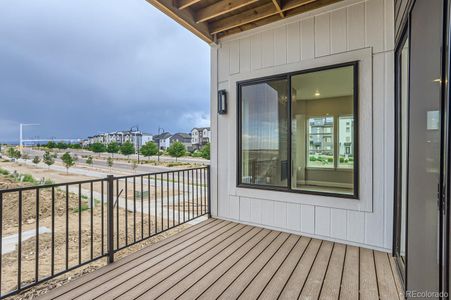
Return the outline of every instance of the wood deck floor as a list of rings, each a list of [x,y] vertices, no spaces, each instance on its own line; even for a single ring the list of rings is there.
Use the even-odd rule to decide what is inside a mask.
[[[188,229],[74,281],[43,296],[42,299],[175,299],[297,299],[403,299],[393,259],[386,253],[264,229],[216,219],[210,219]]]

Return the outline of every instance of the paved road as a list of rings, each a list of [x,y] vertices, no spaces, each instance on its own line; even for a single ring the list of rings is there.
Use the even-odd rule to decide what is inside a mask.
[[[106,159],[112,155],[107,153],[102,153],[98,154],[87,150],[72,149],[64,150],[54,149],[52,150],[59,153],[63,153],[68,151],[81,157],[83,155],[92,155],[94,159],[95,157]],[[178,162],[198,164],[202,164],[206,165],[210,164],[210,161],[202,158],[188,157],[182,157],[177,159]],[[128,157],[124,155],[120,154],[114,154],[115,158],[138,160],[138,154],[131,155]],[[28,148],[25,148],[24,151],[28,153],[37,153],[33,155],[41,155],[46,151]],[[175,158],[168,156],[160,156],[160,161],[165,162],[176,162]],[[159,157],[155,156],[149,157],[144,157],[140,154],[140,160],[145,161],[157,161]]]
[[[138,173],[146,173],[166,171],[175,169],[172,167],[158,166],[154,166],[147,164],[142,164],[144,165],[138,164],[136,171]],[[128,171],[132,170],[132,164],[127,162],[121,161],[114,161],[113,167],[116,169],[126,170]],[[97,167],[108,168],[107,161],[102,158],[100,160],[97,155],[93,155],[93,167]],[[45,152],[41,150],[28,149],[23,150],[28,154],[31,161],[34,156],[42,156]],[[85,162],[86,159],[81,157],[81,155],[91,155],[91,152],[71,152],[72,153],[76,153],[79,159],[77,164],[86,165]],[[56,161],[61,162],[59,157]]]

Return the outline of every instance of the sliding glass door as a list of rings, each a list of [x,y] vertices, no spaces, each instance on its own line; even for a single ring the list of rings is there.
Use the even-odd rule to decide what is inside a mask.
[[[396,55],[397,61],[396,70],[397,68],[397,94],[396,109],[397,113],[396,120],[396,167],[397,171],[396,182],[396,203],[397,221],[396,228],[395,253],[398,260],[398,264],[403,277],[405,277],[406,251],[407,212],[407,186],[408,174],[407,170],[408,152],[408,117],[409,99],[408,95],[409,89],[409,40],[407,34],[405,34]]]
[[[394,251],[404,282],[408,298],[415,296],[412,292],[427,292],[428,298],[437,298],[438,294],[443,288],[440,283],[442,269],[441,265],[443,258],[442,252],[441,211],[441,177],[443,173],[442,160],[442,89],[443,85],[442,78],[443,65],[442,60],[443,38],[442,34],[443,20],[443,0],[426,1],[415,1],[411,9],[404,36],[398,44],[396,55],[396,140],[395,223]]]

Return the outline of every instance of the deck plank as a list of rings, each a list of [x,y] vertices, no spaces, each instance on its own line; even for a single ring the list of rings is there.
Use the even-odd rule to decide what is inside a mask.
[[[268,262],[273,257],[289,238],[289,234],[285,233],[281,233],[278,238],[277,238],[247,267],[239,276],[235,277],[234,281],[219,295],[218,299],[237,299],[237,298],[252,280]]]
[[[253,277],[250,283],[241,294],[238,299],[254,299],[258,298],[260,294],[264,289],[273,276],[280,267],[292,250],[297,243],[300,237],[295,235],[290,235],[286,242],[282,246],[261,270],[257,275]]]
[[[340,293],[340,299],[347,299],[352,300],[359,299],[359,278],[360,274],[359,253],[359,248],[354,246],[346,246],[346,250],[345,259],[343,270],[343,275]]]
[[[243,254],[244,255],[237,254],[214,269],[199,281],[184,292],[179,298],[179,299],[183,300],[196,299],[205,293],[204,297],[207,298],[212,285],[218,281],[222,281],[223,282],[227,280],[227,276],[231,271],[232,273],[234,268],[242,268],[250,260],[266,249],[267,246],[277,237],[278,233],[274,231],[270,231],[270,233],[263,238],[260,242],[248,252]],[[232,276],[229,276],[230,280],[234,280]]]
[[[114,286],[97,299],[133,299],[140,296],[143,293],[147,291],[148,287],[151,287],[158,283],[177,270],[188,264],[212,249],[219,245],[224,245],[231,242],[235,239],[248,232],[253,227],[241,225],[236,226],[205,244],[191,250],[189,254],[180,259],[176,259],[172,263],[168,264],[163,268],[159,267],[156,269],[148,269],[142,272],[134,274],[136,275],[128,280],[120,287]]]
[[[112,271],[122,269],[129,269],[140,263],[167,251],[173,247],[177,247],[184,242],[192,243],[192,239],[197,236],[202,237],[202,232],[207,232],[206,234],[213,232],[221,226],[226,226],[227,222],[217,219],[208,219],[208,220],[190,227],[176,234],[134,253],[115,262],[83,276],[42,296],[40,299],[44,300],[51,299],[55,299],[62,296],[66,299],[66,294],[74,290],[79,294],[84,290],[89,290],[91,286],[96,286],[101,283],[104,277],[105,282],[109,280]]]
[[[229,285],[233,283],[236,278],[261,254],[272,245],[273,245],[276,240],[281,240],[281,232],[271,232],[271,240],[260,247],[258,247],[257,251],[253,251],[244,256],[240,261],[231,268],[209,287],[198,299],[216,299]]]
[[[394,260],[386,253],[290,234],[232,222],[210,219],[162,241],[145,248],[123,259],[89,274],[49,293],[39,299],[108,299],[112,298],[133,299],[140,297],[144,299],[249,299],[352,299],[403,299],[402,286]]]
[[[329,263],[333,247],[333,243],[328,241],[324,241],[321,246],[311,270],[309,275],[303,288],[300,297],[302,299],[318,299],[320,294],[321,290]]]
[[[270,230],[265,229],[258,232],[258,234],[253,235],[245,244],[234,250],[230,247],[202,265],[196,270],[192,272],[187,276],[176,283],[174,279],[171,287],[159,297],[167,299],[175,299],[197,283],[202,282],[217,268],[224,269],[228,269],[231,265],[235,263],[245,254],[253,248],[269,234]],[[194,297],[190,297],[192,300]]]
[[[319,299],[324,300],[330,300],[339,299],[340,289],[343,269],[346,249],[345,245],[335,243],[333,249],[329,264]]]
[[[383,252],[375,251],[374,254],[376,271],[379,290],[380,299],[387,299],[389,300],[398,298],[398,294],[396,290],[396,286],[390,264],[388,254]]]
[[[217,259],[222,261],[225,256],[239,249],[254,236],[263,230],[255,227],[236,240],[230,243],[225,242],[224,245],[219,246],[212,249],[187,265],[173,273],[155,286],[149,289],[137,299],[155,299],[159,297],[163,297],[166,299],[174,299],[173,297],[163,296],[163,294],[171,288],[175,284],[191,275],[192,277],[192,273],[203,266],[208,266],[213,267],[213,265],[206,264],[205,262],[211,262]],[[151,287],[146,285],[146,288]]]
[[[322,241],[316,239],[312,239],[306,251],[298,263],[285,286],[278,299],[297,299],[299,296],[306,280],[310,272],[312,266],[322,242]]]
[[[208,230],[208,235],[204,236],[199,240],[183,249],[174,249],[176,250],[181,250],[175,253],[171,251],[164,255],[164,259],[162,261],[159,256],[144,262],[137,266],[125,272],[111,275],[110,279],[103,284],[97,286],[83,294],[79,295],[80,298],[87,298],[98,297],[102,295],[111,293],[112,294],[117,293],[121,294],[121,291],[126,288],[134,282],[139,280],[136,278],[139,277],[142,272],[158,272],[162,270],[181,259],[183,259],[189,255],[194,249],[201,248],[212,241],[216,241],[220,239],[225,235],[230,234],[240,229],[241,227],[227,225],[212,232]]]
[[[364,300],[371,299],[378,299],[379,297],[377,279],[377,277],[375,268],[373,250],[368,249],[360,248],[360,299]]]
[[[398,268],[396,265],[395,259],[394,257],[390,257],[389,259],[392,272],[394,278],[398,296],[400,300],[403,299],[405,299],[403,289],[403,285],[401,281],[401,277],[400,277],[398,272]]]
[[[289,278],[296,266],[299,261],[303,255],[311,239],[306,237],[302,237],[295,246],[293,250],[289,255],[280,268],[274,275],[268,284],[262,292],[259,298],[262,299],[277,299],[279,296]]]

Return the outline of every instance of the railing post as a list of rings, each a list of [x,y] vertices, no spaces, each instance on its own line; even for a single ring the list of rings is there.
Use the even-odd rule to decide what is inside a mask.
[[[114,199],[113,195],[114,191],[114,175],[107,175],[107,207],[108,205],[107,214],[107,239],[108,259],[108,263],[114,262]]]
[[[207,183],[208,201],[208,217],[210,218],[212,217],[211,212],[211,172],[211,168],[209,164],[207,167]]]

